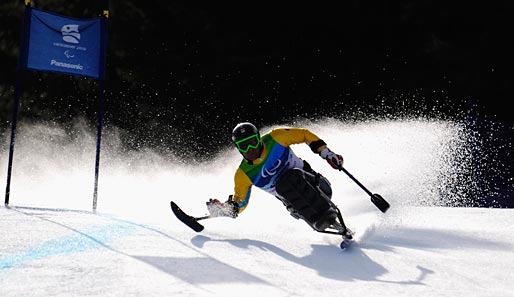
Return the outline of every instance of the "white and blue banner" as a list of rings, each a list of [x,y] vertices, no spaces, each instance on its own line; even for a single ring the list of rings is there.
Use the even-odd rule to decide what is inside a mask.
[[[22,29],[18,71],[15,90],[15,97],[8,162],[6,191],[5,192],[5,205],[9,205],[14,147],[16,135],[17,117],[20,104],[20,95],[22,91],[22,74],[25,69],[54,72],[88,77],[98,79],[100,88],[97,132],[93,210],[96,210],[100,155],[100,150],[103,121],[103,107],[105,83],[107,27],[107,20],[109,16],[108,5],[108,0],[103,0],[104,4],[103,17],[92,19],[79,19],[61,16],[56,14],[33,8],[30,0],[25,0],[25,6]]]
[[[105,18],[99,18],[84,20],[66,17],[33,8],[27,7],[25,12],[20,61],[20,66],[27,69],[56,72],[89,77],[105,80],[105,73],[106,22]]]

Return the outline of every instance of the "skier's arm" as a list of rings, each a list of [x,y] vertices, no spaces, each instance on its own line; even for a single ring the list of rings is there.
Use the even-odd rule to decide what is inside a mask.
[[[246,207],[250,198],[252,183],[248,177],[243,172],[240,168],[238,168],[234,177],[235,186],[234,189],[234,194],[229,196],[228,200],[226,202],[222,202],[217,199],[211,199],[206,203],[209,212],[212,217],[226,216],[229,217],[236,218]]]
[[[327,147],[326,143],[322,140],[316,135],[309,130],[304,128],[278,128],[271,131],[270,134],[277,142],[284,146],[289,146],[294,144],[298,144],[305,143],[310,146],[311,150],[315,153],[319,154],[323,149]]]
[[[251,188],[253,184],[246,174],[239,168],[238,168],[235,174],[234,179],[234,193],[232,197],[232,201],[236,203],[238,207],[238,213],[241,213],[246,207],[249,201],[251,192]]]
[[[282,128],[278,129],[275,129],[270,132],[270,134],[276,141],[285,146],[289,146],[293,144],[297,144],[304,143],[308,144],[313,152],[318,154],[324,159],[335,169],[340,169],[343,165],[343,161],[344,161],[342,156],[331,151],[327,146],[325,142],[316,135],[307,129],[301,128]]]

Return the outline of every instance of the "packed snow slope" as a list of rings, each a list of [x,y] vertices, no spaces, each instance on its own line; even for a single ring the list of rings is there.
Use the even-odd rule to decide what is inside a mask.
[[[0,296],[238,296],[242,294],[256,296],[514,296],[511,281],[514,269],[514,210],[454,207],[442,206],[474,197],[463,197],[462,180],[469,187],[473,187],[466,161],[471,153],[465,149],[469,144],[462,127],[454,123],[420,120],[402,120],[359,123],[299,123],[322,137],[332,149],[345,157],[345,167],[373,192],[379,193],[391,203],[391,209],[384,215],[369,201],[369,197],[344,174],[331,168],[305,145],[294,146],[295,151],[332,182],[333,200],[340,208],[347,223],[356,233],[356,242],[346,251],[339,250],[340,237],[316,232],[303,222],[292,218],[278,200],[257,189],[253,190],[250,205],[237,219],[219,218],[204,220],[205,231],[197,234],[175,218],[169,209],[169,201],[174,200],[184,211],[196,216],[206,214],[205,201],[209,198],[225,199],[232,192],[232,177],[240,157],[232,147],[211,162],[186,164],[164,158],[151,152],[125,153],[118,147],[115,135],[106,135],[100,174],[98,211],[91,211],[94,164],[94,135],[85,131],[70,138],[60,128],[43,126],[21,126],[17,143],[9,207],[0,207],[1,228],[0,263]],[[2,152],[2,165],[7,163],[6,153]]]

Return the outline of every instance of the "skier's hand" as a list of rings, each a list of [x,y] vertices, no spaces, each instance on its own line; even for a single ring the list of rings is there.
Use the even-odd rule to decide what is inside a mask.
[[[332,167],[339,170],[342,168],[343,164],[344,161],[342,156],[337,154],[333,152],[330,149],[326,148],[320,152],[320,156],[327,161],[330,165]]]
[[[237,216],[237,211],[232,203],[226,202],[221,202],[217,199],[209,199],[209,200],[206,204],[211,217],[217,217],[223,216],[227,217],[236,218]]]

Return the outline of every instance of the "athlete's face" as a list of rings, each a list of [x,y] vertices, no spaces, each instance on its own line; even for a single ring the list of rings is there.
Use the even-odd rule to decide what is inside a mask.
[[[260,157],[261,151],[260,146],[261,142],[260,138],[258,134],[253,134],[243,139],[239,140],[235,143],[237,148],[246,160],[252,161],[255,160]]]
[[[241,152],[244,158],[250,161],[253,161],[259,158],[261,153],[260,148],[258,147],[256,148],[251,148],[246,152]]]

